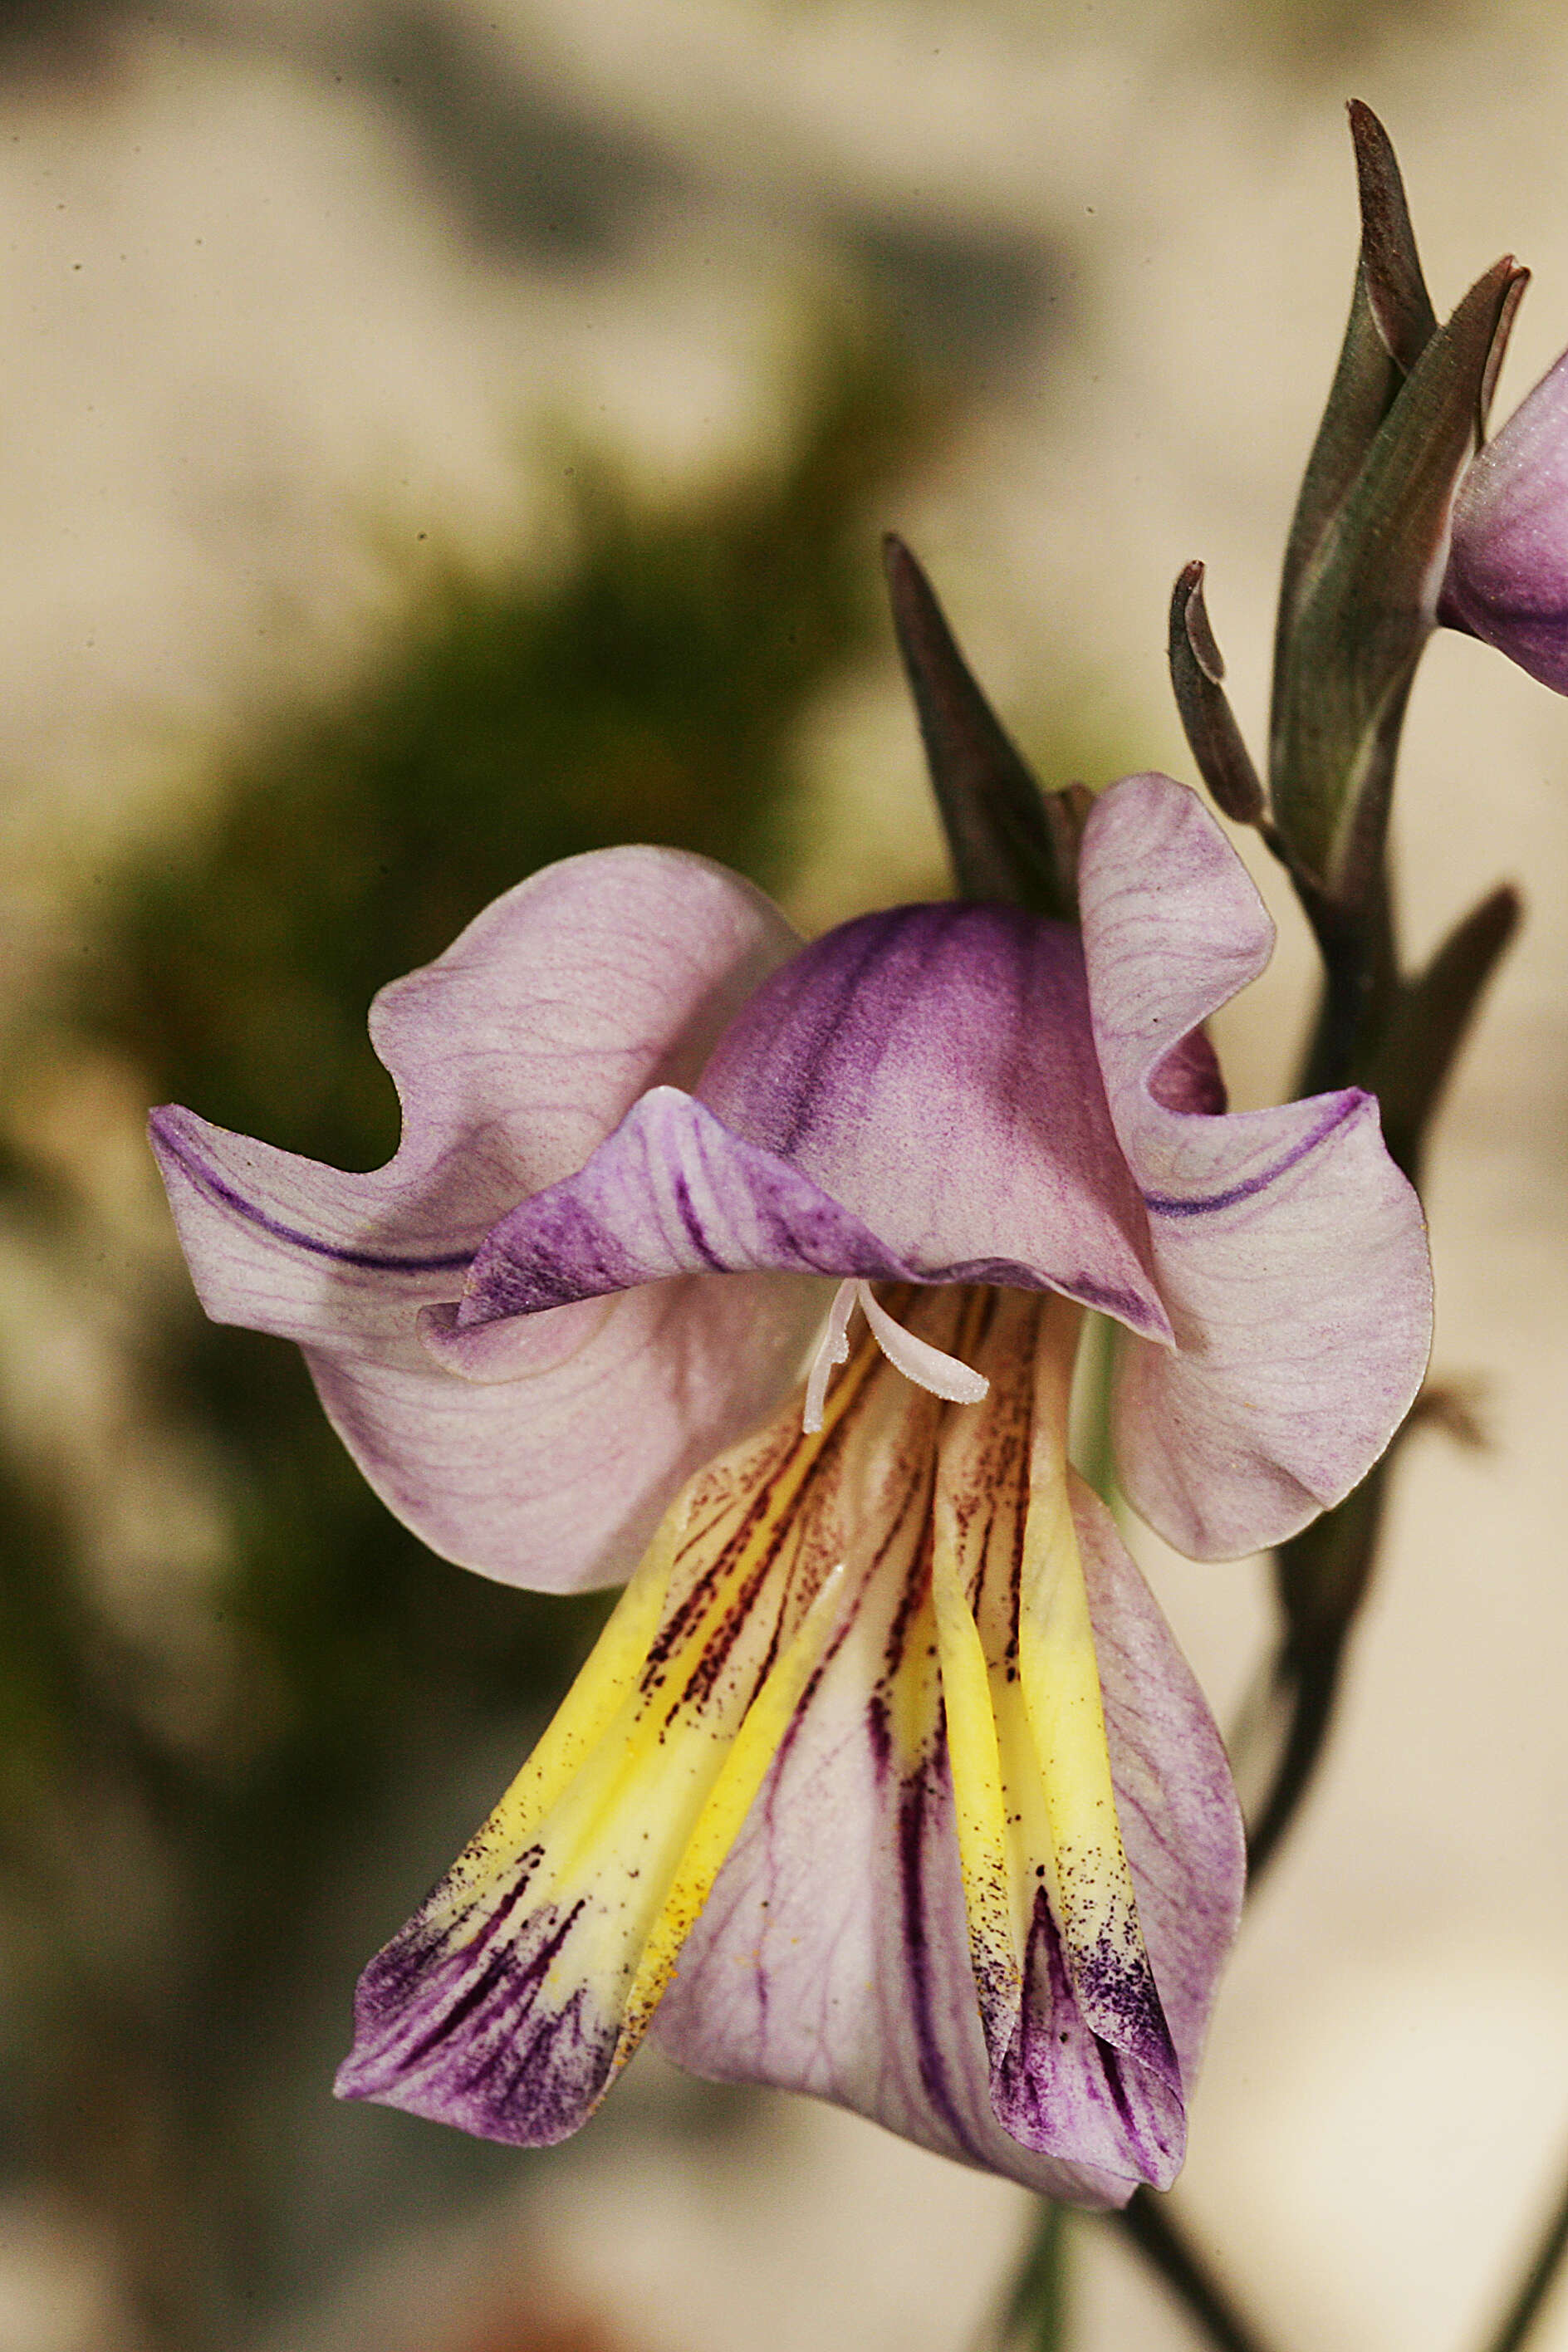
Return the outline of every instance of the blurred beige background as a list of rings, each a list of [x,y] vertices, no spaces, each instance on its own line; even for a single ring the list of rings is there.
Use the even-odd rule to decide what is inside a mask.
[[[1278,26],[1239,4],[1040,6],[1023,0],[449,0],[425,12],[237,0],[210,9],[8,11],[0,94],[0,798],[3,971],[31,971],[119,842],[181,823],[213,741],[301,688],[349,674],[427,540],[488,560],[523,545],[547,566],[563,419],[671,491],[775,435],[805,320],[868,239],[994,256],[997,326],[963,433],[889,522],[921,551],[1000,708],[1025,735],[1048,722],[1127,766],[1187,767],[1162,676],[1165,598],[1181,562],[1201,553],[1239,712],[1259,741],[1277,557],[1341,332],[1354,251],[1353,185],[1342,100],[1363,96],[1395,136],[1438,309],[1510,247],[1535,268],[1497,410],[1504,415],[1568,339],[1568,27],[1549,6],[1281,10]],[[1472,2341],[1551,2200],[1568,2147],[1568,708],[1472,644],[1443,639],[1426,660],[1409,732],[1399,830],[1408,939],[1418,951],[1495,877],[1520,877],[1531,909],[1441,1129],[1430,1184],[1442,1371],[1483,1381],[1489,1454],[1417,1440],[1400,1475],[1392,1538],[1321,1788],[1245,1933],[1220,2009],[1180,2197],[1194,2227],[1286,2351],[1426,2352]],[[1026,2222],[1026,2200],[827,2112],[776,2102],[746,2165],[670,2136],[668,2081],[647,2057],[587,2134],[530,2171],[531,2201],[385,2254],[277,2341],[277,2352],[440,2352],[457,2280],[560,2303],[562,2343],[664,2352],[954,2352],[991,2310]],[[817,829],[795,907],[808,924],[927,887],[938,850],[891,666],[814,714],[808,745]],[[20,2200],[0,2207],[0,2352],[105,2352],[114,2330],[110,2286],[64,2215]],[[514,158],[478,182],[397,100],[396,39],[448,40],[469,114],[489,78],[528,94],[543,211],[521,236]],[[1223,1717],[1235,1709],[1268,1620],[1254,1572],[1154,1562],[1159,1586]],[[1190,2341],[1120,2248],[1086,2225],[1075,2240],[1076,2345],[1092,2352]],[[1261,1097],[1287,1070],[1309,965],[1289,908],[1279,961],[1221,1040],[1243,1095]],[[94,1336],[66,1324],[57,1359],[5,1378],[0,1410],[90,1434]],[[1568,2294],[1536,2340],[1568,2348]],[[571,154],[581,217],[548,216],[568,184]]]

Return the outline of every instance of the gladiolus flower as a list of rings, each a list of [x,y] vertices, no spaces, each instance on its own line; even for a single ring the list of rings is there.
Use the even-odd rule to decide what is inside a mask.
[[[1564,353],[1468,467],[1456,501],[1449,561],[1439,609],[1440,619],[1491,644],[1541,681],[1560,692],[1568,692],[1568,359]]]
[[[1181,785],[1142,775],[1104,793],[1083,835],[1079,932],[1009,908],[960,902],[871,914],[805,947],[752,888],[700,859],[652,849],[613,850],[551,867],[497,903],[437,963],[382,993],[371,1031],[404,1103],[403,1147],[381,1171],[344,1175],[165,1109],[153,1128],[184,1243],[208,1312],[300,1340],[333,1423],[388,1504],[442,1552],[542,1590],[631,1580],[554,1725],[453,1872],[365,1974],[342,2088],[522,2144],[556,2140],[582,2124],[646,2030],[696,2072],[807,2089],[1047,2193],[1103,2204],[1173,2178],[1215,1979],[1239,1909],[1243,1848],[1224,1753],[1199,1692],[1107,1513],[1067,1462],[1068,1393],[1085,1307],[1124,1326],[1112,1423],[1123,1486],[1157,1529],[1191,1554],[1228,1557],[1283,1538],[1350,1490],[1390,1438],[1420,1382],[1431,1324],[1424,1227],[1361,1092],[1229,1116],[1202,1024],[1268,961],[1268,919],[1219,829]]]

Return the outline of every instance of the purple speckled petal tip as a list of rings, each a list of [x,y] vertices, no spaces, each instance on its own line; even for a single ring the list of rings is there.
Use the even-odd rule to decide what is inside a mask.
[[[381,2101],[482,2137],[525,2147],[552,2145],[578,2131],[601,2096],[614,2067],[620,2018],[599,2006],[592,1982],[560,1965],[584,1907],[527,1906],[528,1870],[525,1864],[510,1898],[476,1920],[467,1942],[457,1942],[443,1917],[419,1913],[363,1971],[355,2000],[356,2048],[339,2070],[335,2088],[339,2097]],[[514,1907],[523,1915],[521,1929],[511,1920]]]
[[[1474,633],[1558,693],[1568,692],[1568,359],[1563,355],[1494,437],[1477,456],[1463,478],[1456,503],[1449,559],[1440,607],[1442,619]]]
[[[1384,1149],[1375,1100],[1353,1089],[1272,1109],[1215,1117],[1177,1107],[1184,1096],[1161,1079],[1172,1050],[1264,965],[1273,929],[1251,883],[1215,822],[1187,789],[1154,775],[1128,779],[1101,796],[1085,832],[1079,885],[1096,1036],[1115,1127],[1148,1206],[1153,1264],[1176,1338],[1175,1352],[1126,1342],[1114,1412],[1118,1465],[1130,1498],[1160,1532],[1190,1557],[1229,1558],[1284,1538],[1351,1490],[1385,1446],[1418,1391],[1430,1345],[1432,1294],[1424,1223],[1415,1195]]]
[[[437,962],[384,990],[372,1013],[372,1038],[397,1084],[405,1125],[396,1158],[371,1174],[344,1173],[230,1133],[174,1107],[153,1114],[153,1139],[197,1291],[213,1317],[300,1340],[329,1413],[374,1488],[431,1545],[467,1566],[544,1590],[615,1580],[629,1572],[674,1485],[774,1402],[793,1377],[820,1307],[807,1286],[763,1276],[728,1285],[676,1284],[619,1301],[607,1315],[542,1317],[526,1332],[467,1344],[441,1323],[484,1234],[520,1199],[576,1169],[647,1087],[691,1081],[739,1005],[796,945],[785,921],[752,887],[702,859],[635,848],[575,858],[533,877],[485,911]]]

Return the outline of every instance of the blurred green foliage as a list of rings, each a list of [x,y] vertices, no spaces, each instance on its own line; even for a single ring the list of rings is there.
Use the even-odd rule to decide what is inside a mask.
[[[516,2161],[394,2116],[328,2106],[330,2054],[343,2044],[353,1968],[413,1904],[489,1798],[494,1755],[516,1748],[590,1638],[601,1604],[538,1601],[438,1563],[376,1503],[329,1432],[293,1349],[209,1325],[183,1296],[133,1334],[130,1372],[200,1464],[227,1531],[227,1559],[205,1600],[224,1674],[193,1713],[112,1628],[69,1496],[40,1494],[26,1463],[0,1461],[7,1541],[0,1596],[0,1858],[10,2014],[0,2086],[23,2169],[44,2170],[109,2228],[153,2343],[228,2346],[449,2166],[490,2176]],[[365,1008],[379,984],[435,955],[496,894],[546,861],[628,838],[697,847],[774,884],[788,867],[793,750],[804,709],[881,631],[876,533],[889,484],[931,423],[892,365],[859,347],[822,362],[784,462],[656,512],[601,470],[576,467],[571,555],[550,580],[444,573],[363,682],[326,709],[292,714],[232,761],[207,825],[141,858],[114,888],[74,1015],[76,1032],[143,1075],[149,1099],[184,1099],[221,1122],[343,1165],[376,1164],[395,1144],[395,1098],[365,1041]],[[79,1274],[92,1236],[34,1171],[0,1168],[0,1215],[14,1243]]]

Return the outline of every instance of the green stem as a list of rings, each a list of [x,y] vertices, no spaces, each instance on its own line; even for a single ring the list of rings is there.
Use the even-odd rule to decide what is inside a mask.
[[[1392,1449],[1344,1501],[1279,1548],[1275,1556],[1276,1583],[1286,1628],[1274,1669],[1274,1690],[1288,1717],[1271,1783],[1248,1824],[1248,1891],[1253,1892],[1289,1830],[1317,1771],[1332,1722],[1350,1638],[1373,1574]]]
[[[1486,2352],[1519,2352],[1542,2313],[1568,2248],[1568,2182],[1564,2184],[1556,2210],[1550,2221],[1531,2264],[1509,2311],[1486,2347]]]
[[[1219,2352],[1267,2352],[1267,2341],[1252,2326],[1222,2284],[1181,2231],[1166,2202],[1146,2188],[1139,2188],[1126,2208],[1108,2218],[1158,2274]]]
[[[1053,2200],[1045,2201],[1014,2283],[994,2339],[997,2352],[1061,2352],[1067,2341],[1068,2294],[1066,2278],[1068,2235],[1068,2209]]]

